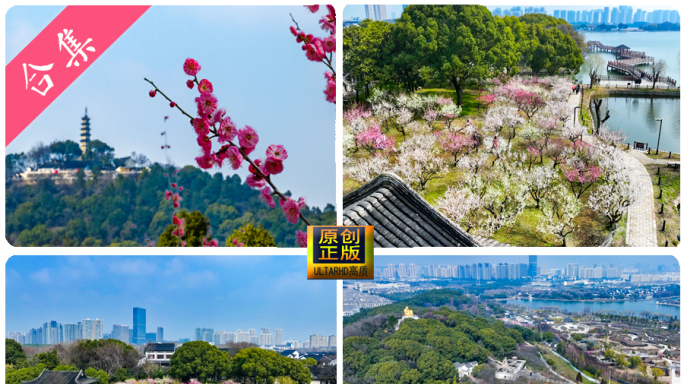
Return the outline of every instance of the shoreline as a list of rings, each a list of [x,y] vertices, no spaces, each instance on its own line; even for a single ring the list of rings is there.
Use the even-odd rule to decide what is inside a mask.
[[[607,300],[574,300],[556,299],[534,298],[529,299],[517,298],[507,298],[505,299],[496,299],[499,300],[513,300],[546,301],[554,301],[572,303],[605,303],[628,302],[634,302],[655,300],[657,305],[677,306],[676,305],[666,304],[657,304],[659,303],[655,298],[647,299],[629,299]]]

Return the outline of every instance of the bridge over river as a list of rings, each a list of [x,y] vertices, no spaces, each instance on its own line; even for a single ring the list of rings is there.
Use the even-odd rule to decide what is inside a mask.
[[[654,77],[649,73],[639,67],[649,65],[654,65],[654,58],[651,56],[647,56],[645,52],[635,51],[623,44],[616,47],[605,45],[598,41],[587,41],[586,46],[592,52],[608,52],[612,53],[616,56],[616,60],[609,61],[607,65],[607,69],[622,73],[634,80],[646,79],[652,82]],[[658,80],[666,83],[676,88],[676,81],[668,76]]]

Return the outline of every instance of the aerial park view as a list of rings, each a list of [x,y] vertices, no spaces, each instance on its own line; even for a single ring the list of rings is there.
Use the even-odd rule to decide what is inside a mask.
[[[347,6],[344,17],[344,225],[375,225],[375,246],[392,247],[439,246],[670,246],[679,244],[679,95],[679,16],[676,11],[620,8],[560,7],[513,7],[505,10],[475,5]]]

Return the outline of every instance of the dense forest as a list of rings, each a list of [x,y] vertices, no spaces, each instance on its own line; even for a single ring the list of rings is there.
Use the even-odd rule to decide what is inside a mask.
[[[584,44],[583,36],[564,20],[541,14],[531,14],[520,17],[508,16],[502,18],[493,16],[486,7],[478,5],[421,5],[407,5],[399,19],[392,23],[367,19],[356,26],[344,28],[343,34],[344,54],[343,62],[346,86],[350,86],[356,91],[355,100],[361,102],[360,95],[364,90],[367,96],[371,86],[391,90],[413,91],[420,87],[432,87],[451,86],[456,92],[458,106],[463,104],[462,94],[465,88],[476,86],[479,81],[498,76],[504,73],[508,76],[516,75],[521,67],[530,68],[534,75],[544,74],[553,75],[569,72],[578,73],[583,62],[582,51]]]
[[[454,382],[457,375],[453,363],[477,361],[484,370],[488,355],[499,359],[514,355],[518,349],[518,345],[527,340],[540,340],[539,334],[533,330],[519,326],[507,327],[500,321],[481,316],[492,310],[485,305],[475,303],[473,299],[459,290],[442,289],[422,293],[407,300],[367,310],[349,318],[344,329],[344,380],[350,384],[365,383],[372,377],[376,383],[391,384],[414,384],[444,382]],[[394,331],[402,309],[408,305],[420,319],[407,319],[401,323],[399,329]]]
[[[35,184],[25,184],[10,179],[6,185],[6,238],[13,246],[142,246],[156,241],[172,222],[173,204],[165,199],[165,190],[169,189],[168,170],[156,162],[136,177],[118,177],[113,180],[105,180],[93,171],[93,178],[87,179],[83,171],[79,171],[77,180],[71,184],[55,184],[52,180],[44,179]],[[181,209],[188,212],[199,212],[208,220],[211,227],[211,235],[221,246],[239,228],[252,224],[256,226],[263,225],[279,247],[295,247],[295,233],[297,229],[307,231],[303,221],[294,226],[288,222],[280,208],[270,209],[258,198],[259,192],[251,189],[236,175],[225,177],[220,173],[212,175],[193,166],[185,166],[178,172],[176,182],[183,187]],[[323,209],[307,206],[302,212],[313,225],[332,225],[336,217],[334,205],[329,204]]]

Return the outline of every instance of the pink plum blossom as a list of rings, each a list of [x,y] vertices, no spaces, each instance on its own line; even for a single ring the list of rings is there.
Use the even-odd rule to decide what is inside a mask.
[[[266,185],[266,181],[261,176],[253,174],[251,174],[246,177],[246,183],[249,187],[254,188],[261,188],[265,186]]]
[[[249,126],[245,126],[245,128],[238,131],[238,135],[240,146],[243,148],[253,148],[257,145],[259,138],[258,134],[253,128]]]
[[[303,7],[306,7],[312,13],[316,13],[319,9],[320,6],[318,5],[306,5]]]
[[[268,147],[266,151],[266,156],[278,160],[282,161],[287,159],[288,155],[286,150],[285,150],[284,146],[280,145],[275,145],[273,144]]]
[[[266,171],[265,173],[269,175],[274,175],[278,174],[282,172],[284,168],[282,161],[272,157],[268,157],[264,162],[261,168],[262,170],[265,169]]]
[[[209,242],[205,236],[202,241],[203,248],[204,247],[218,247],[218,241],[215,239],[209,240]]]
[[[308,247],[307,246],[307,233],[300,230],[297,230],[295,235],[296,241],[299,247],[304,248]]]
[[[271,194],[271,190],[269,186],[266,186],[261,189],[260,193],[259,198],[266,203],[268,207],[273,208],[276,206],[275,202]]]
[[[203,79],[199,82],[198,89],[201,94],[207,92],[212,93],[213,91],[213,87],[212,83],[208,80],[207,79]]]
[[[199,63],[195,60],[191,58],[187,58],[185,62],[183,68],[185,73],[190,76],[196,76],[197,74],[201,69],[201,67]]]
[[[229,116],[222,119],[218,130],[218,143],[226,143],[233,140],[237,136],[238,132],[236,127]]]
[[[208,120],[204,118],[200,117],[197,117],[193,119],[192,124],[197,135],[208,135],[210,126]]]
[[[226,157],[229,161],[231,163],[231,167],[235,170],[236,170],[241,167],[243,161],[243,157],[238,148],[234,146],[230,146],[225,152],[226,153]]]
[[[300,213],[300,208],[298,203],[291,199],[289,199],[283,203],[281,202],[282,208],[288,221],[292,224],[296,224],[298,221]]]
[[[203,117],[211,115],[217,108],[218,99],[211,93],[207,92],[201,94],[198,98],[195,99],[198,109],[198,114]]]

